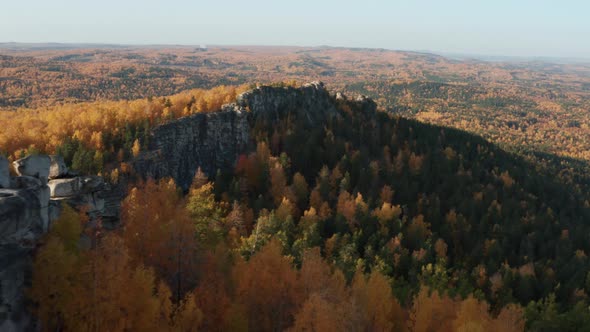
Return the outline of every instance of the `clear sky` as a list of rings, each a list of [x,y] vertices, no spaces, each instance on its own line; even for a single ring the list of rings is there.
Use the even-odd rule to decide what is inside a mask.
[[[70,42],[136,44],[279,45],[368,47],[491,55],[590,57],[590,0],[366,0],[362,1],[332,0],[211,0],[161,0],[0,0],[0,42]]]

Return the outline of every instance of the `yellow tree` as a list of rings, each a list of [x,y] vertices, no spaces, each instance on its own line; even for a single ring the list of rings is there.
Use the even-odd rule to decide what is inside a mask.
[[[453,330],[459,332],[478,332],[491,331],[490,329],[491,319],[488,312],[489,308],[487,303],[478,300],[470,296],[459,304],[456,318],[453,322]]]
[[[270,331],[280,331],[291,325],[295,308],[297,307],[298,292],[297,287],[297,274],[292,265],[291,259],[282,255],[280,241],[273,240],[251,258],[249,262],[238,264],[234,270],[234,275],[236,279],[236,295],[238,300],[244,307],[247,312],[246,316],[251,330]]]
[[[135,157],[137,157],[139,154],[141,150],[141,147],[138,139],[135,139],[135,140],[132,147],[132,155]]]
[[[307,203],[309,192],[309,188],[308,184],[303,175],[298,172],[293,175],[293,180],[292,187],[295,194],[300,207],[303,208]]]
[[[346,286],[346,282],[342,273],[338,270],[332,274],[331,268],[327,262],[321,256],[320,249],[316,247],[305,251],[303,255],[302,263],[298,278],[301,294],[304,298],[308,298],[315,293],[321,293],[323,297],[335,304],[347,301]]]
[[[225,220],[226,228],[229,229],[235,228],[237,233],[241,236],[246,236],[247,232],[245,222],[245,217],[242,208],[238,202],[234,200],[230,213],[226,216]]]
[[[203,243],[213,246],[221,239],[222,232],[224,231],[224,226],[221,209],[215,200],[213,192],[213,187],[211,183],[207,183],[197,188],[192,188],[189,193],[186,208],[195,227],[197,236]]]
[[[73,289],[73,282],[79,260],[79,253],[78,242],[82,231],[80,214],[65,204],[59,218],[55,221],[51,230],[47,237],[47,241],[38,252],[33,265],[33,273],[32,286],[28,294],[36,304],[35,311],[46,330],[63,329],[69,304],[76,295]]]
[[[320,294],[316,293],[306,300],[302,307],[295,316],[293,327],[288,331],[299,332],[313,331],[332,332],[351,331],[350,326],[349,316],[342,310],[343,306],[327,301]]]
[[[137,263],[141,263],[155,269],[157,275],[167,281],[172,288],[176,300],[181,299],[186,292],[194,287],[196,270],[197,240],[195,234],[195,225],[184,206],[174,181],[164,179],[157,182],[150,180],[132,189],[122,204],[122,221],[123,227],[122,234],[128,247],[131,258]]]
[[[287,184],[286,177],[283,168],[280,163],[277,162],[270,170],[270,175],[271,185],[270,192],[274,200],[275,206],[279,206],[285,196],[285,192]]]
[[[203,316],[202,329],[208,331],[223,331],[224,327],[228,320],[228,312],[232,304],[232,299],[230,298],[231,272],[232,263],[230,251],[220,245],[215,251],[206,253],[199,268],[200,272],[198,287],[194,291],[196,303],[202,312]]]
[[[194,295],[189,293],[182,301],[178,307],[174,317],[173,327],[173,331],[189,332],[198,331],[200,326],[203,319],[203,315],[201,311],[197,306]]]
[[[455,306],[455,302],[451,299],[445,296],[441,296],[437,291],[430,292],[427,288],[422,288],[415,298],[412,306],[410,310],[410,315],[408,323],[409,329],[414,332],[445,331],[454,331],[452,324],[456,317]]]
[[[58,238],[52,237],[48,241],[39,251],[35,259],[33,266],[33,271],[32,286],[29,291],[29,295],[36,304],[34,311],[41,322],[44,330],[63,330],[65,327],[65,322],[71,302],[74,297],[81,296],[74,291],[73,284],[73,279],[76,272],[77,256],[73,253],[66,250],[63,244]]]
[[[155,278],[152,272],[140,266],[134,269],[130,264],[129,255],[121,239],[115,235],[108,235],[100,241],[97,247],[86,253],[84,259],[77,272],[74,284],[72,288],[76,295],[70,303],[67,309],[66,324],[68,330],[77,331],[112,331],[135,330],[154,330],[159,316],[159,300],[154,294]]]
[[[201,167],[198,167],[198,168],[193,179],[193,181],[191,185],[191,189],[198,189],[209,182],[207,175],[202,171]]]
[[[352,299],[358,310],[362,324],[367,331],[382,331],[401,330],[404,324],[403,315],[403,311],[400,305],[393,296],[389,282],[382,274],[377,271],[373,271],[367,280],[363,274],[358,272],[355,276],[352,286]]]
[[[500,314],[496,318],[491,321],[490,331],[521,332],[525,330],[525,322],[523,308],[516,304],[509,304],[501,310]]]

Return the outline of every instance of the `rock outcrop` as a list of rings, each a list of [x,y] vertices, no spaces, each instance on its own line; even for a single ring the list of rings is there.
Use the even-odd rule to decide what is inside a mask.
[[[91,217],[102,215],[105,206],[102,192],[106,190],[106,186],[102,178],[97,176],[74,176],[69,173],[63,159],[58,156],[34,155],[15,161],[13,164],[19,176],[10,178],[8,174],[8,161],[0,157],[0,303],[0,330],[22,330],[30,323],[29,316],[25,310],[24,289],[30,277],[32,251],[38,239],[49,230],[51,222],[59,217],[62,204],[67,204],[79,208],[84,207]]]
[[[39,179],[46,185],[49,176],[51,164],[51,160],[49,156],[45,155],[30,155],[26,157],[13,162],[14,169],[18,175],[23,176],[30,176],[35,177]]]
[[[50,164],[49,179],[55,179],[63,177],[68,176],[69,172],[68,168],[62,156],[57,155],[53,155],[51,156],[50,157]]]
[[[50,180],[48,184],[50,191],[52,201],[67,202],[70,206],[84,207],[90,216],[102,216],[105,208],[105,199],[101,194],[106,188],[103,178],[98,176],[77,176],[79,177]]]
[[[0,188],[8,188],[10,185],[9,169],[9,165],[8,161],[5,157],[0,155]]]
[[[225,169],[232,167],[240,152],[246,148],[249,138],[249,128],[246,110],[235,105],[225,105],[221,111],[213,113],[197,114],[176,120],[158,127],[153,130],[148,149],[135,159],[133,166],[135,171],[145,177],[157,178],[170,177],[174,178],[178,185],[185,190],[189,187],[196,171],[199,166],[208,175],[214,175],[217,169]]]
[[[249,109],[254,117],[263,117],[271,120],[277,120],[290,113],[295,113],[308,120],[310,124],[320,124],[329,116],[337,113],[333,98],[321,82],[313,82],[304,85],[300,88],[288,87],[282,87],[262,86],[239,95],[237,99],[237,104],[245,108]]]
[[[236,104],[224,105],[219,112],[194,115],[176,120],[153,129],[148,148],[133,161],[133,169],[144,178],[155,178],[172,177],[181,188],[187,191],[199,166],[208,176],[214,176],[218,169],[226,170],[234,166],[238,156],[250,148],[250,128],[253,120],[261,118],[273,121],[291,114],[295,114],[306,120],[312,125],[324,123],[327,117],[339,113],[333,98],[321,82],[313,82],[299,88],[262,86],[239,95]]]
[[[30,322],[30,318],[25,309],[24,289],[31,274],[31,253],[36,241],[49,228],[50,214],[50,190],[46,183],[49,172],[49,157],[43,156],[16,161],[15,168],[22,175],[8,179],[9,184],[0,189],[0,330],[23,330]],[[5,163],[3,159],[0,163]]]
[[[11,179],[11,188],[7,189],[0,189],[0,243],[16,242],[22,234],[30,233],[35,235],[35,237],[47,231],[49,224],[49,203],[50,197],[49,188],[38,179],[26,176],[22,176]]]

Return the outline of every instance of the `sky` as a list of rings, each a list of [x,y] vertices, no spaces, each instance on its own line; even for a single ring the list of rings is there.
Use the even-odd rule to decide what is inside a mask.
[[[364,47],[496,56],[540,56],[590,58],[590,0],[368,0],[358,1],[336,0],[300,0],[292,1],[270,0],[160,0],[0,0],[0,42],[50,42],[73,43],[150,44],[219,45],[267,45]]]

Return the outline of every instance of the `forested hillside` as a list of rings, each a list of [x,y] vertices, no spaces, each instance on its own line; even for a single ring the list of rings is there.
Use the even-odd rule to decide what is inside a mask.
[[[209,89],[216,86],[285,81],[305,82],[319,80],[329,84],[329,88],[339,91],[370,96],[382,107],[405,117],[464,130],[480,135],[504,148],[544,163],[554,163],[552,155],[571,158],[570,162],[557,166],[562,169],[578,168],[577,161],[582,161],[584,167],[588,166],[590,146],[589,102],[590,98],[590,64],[553,59],[539,60],[526,58],[492,62],[467,58],[455,59],[432,54],[378,49],[287,47],[149,47],[115,46],[38,45],[0,44],[0,109],[36,108],[83,101],[127,100],[175,94],[190,89]]]
[[[131,183],[121,209],[121,226],[112,232],[102,229],[100,221],[88,222],[84,214],[66,208],[36,254],[30,298],[43,327],[49,330],[238,331],[461,331],[581,330],[589,325],[590,264],[587,255],[590,251],[590,179],[585,175],[542,167],[468,132],[417,122],[378,109],[371,99],[328,96],[325,102],[334,111],[311,114],[304,100],[288,112],[260,113],[250,104],[250,150],[239,157],[233,170],[206,174],[197,169],[191,188],[184,194],[171,178],[145,179],[130,168],[130,162],[144,150],[151,126],[196,112],[213,111],[236,98],[241,89],[221,88],[207,92],[191,92],[174,97],[115,103],[57,106],[52,109],[11,113],[8,120],[27,126],[33,118],[50,124],[53,119],[64,119],[62,132],[45,131],[52,144],[15,141],[17,132],[0,137],[4,151],[15,157],[23,149],[70,153],[72,160],[96,163],[79,169],[86,172],[107,172],[128,176]],[[102,112],[93,123],[91,111],[74,121],[60,115],[87,108]],[[266,88],[268,93],[294,94],[298,88],[281,85]],[[72,153],[72,145],[92,149],[90,154]]]

